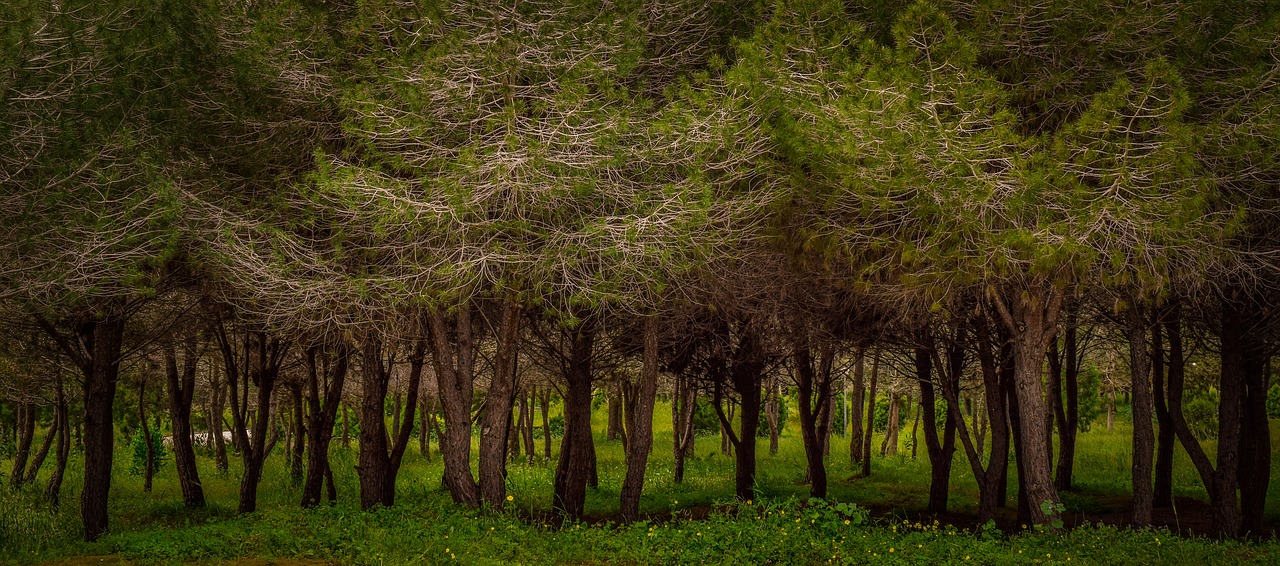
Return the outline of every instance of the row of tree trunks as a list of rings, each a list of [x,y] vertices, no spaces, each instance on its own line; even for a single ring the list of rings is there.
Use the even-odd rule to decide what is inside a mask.
[[[253,513],[256,509],[258,489],[265,460],[269,452],[268,435],[271,418],[271,401],[280,370],[291,344],[277,337],[268,336],[264,331],[244,331],[241,338],[228,330],[225,321],[220,320],[215,323],[215,333],[223,360],[223,366],[227,382],[233,420],[233,430],[244,465],[238,509],[239,513]],[[249,412],[248,404],[250,384],[256,387],[256,409],[252,419],[252,431],[248,430]]]
[[[30,456],[30,451],[34,438],[38,413],[38,407],[36,403],[27,401],[21,401],[17,404],[15,430],[17,437],[17,443],[10,474],[11,486],[16,489],[21,486],[26,476],[27,463]]]

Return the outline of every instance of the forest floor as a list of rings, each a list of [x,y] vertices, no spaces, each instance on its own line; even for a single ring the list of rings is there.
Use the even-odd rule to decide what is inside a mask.
[[[829,506],[806,504],[803,451],[797,434],[787,431],[778,454],[769,455],[766,438],[761,441],[757,482],[760,499],[751,505],[733,501],[733,460],[719,452],[719,437],[699,437],[697,456],[687,461],[685,482],[671,482],[669,419],[654,419],[658,429],[640,510],[647,520],[631,525],[617,524],[618,494],[625,469],[620,442],[597,438],[600,488],[588,490],[586,522],[562,527],[550,514],[554,461],[539,457],[509,465],[508,489],[513,498],[506,512],[467,511],[454,507],[440,485],[441,469],[438,454],[428,460],[411,448],[400,475],[396,507],[375,512],[359,511],[355,448],[335,447],[331,456],[340,498],[334,506],[307,511],[298,508],[299,489],[278,455],[270,457],[261,488],[258,513],[239,517],[235,512],[240,471],[235,457],[228,473],[217,473],[208,457],[199,459],[208,508],[194,511],[184,509],[171,462],[162,468],[151,493],[143,493],[140,478],[128,474],[129,462],[117,462],[111,497],[111,531],[96,544],[79,541],[79,461],[73,458],[60,510],[49,509],[36,492],[0,490],[0,564],[150,564],[157,563],[246,564],[541,563],[788,563],[892,561],[898,563],[1025,563],[1034,554],[1041,563],[1241,563],[1280,564],[1280,486],[1274,474],[1268,495],[1267,534],[1246,542],[1210,539],[1207,496],[1184,453],[1175,454],[1174,482],[1175,510],[1157,510],[1154,529],[1128,530],[1130,456],[1128,429],[1121,423],[1111,432],[1096,428],[1081,435],[1074,490],[1063,494],[1069,533],[1061,535],[1024,528],[1015,518],[1016,483],[1011,481],[1009,505],[989,527],[976,520],[976,486],[961,453],[953,465],[948,513],[937,516],[923,514],[930,470],[922,449],[913,461],[907,433],[897,455],[873,458],[871,477],[858,477],[838,436],[831,441]],[[854,506],[832,510],[841,501]]]

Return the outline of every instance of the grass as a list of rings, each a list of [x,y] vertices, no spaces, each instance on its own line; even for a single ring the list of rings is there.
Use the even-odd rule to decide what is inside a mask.
[[[769,455],[766,440],[760,444],[758,476],[760,499],[749,504],[733,501],[733,461],[719,453],[719,437],[699,437],[696,457],[687,461],[685,483],[672,483],[671,435],[667,407],[659,407],[656,436],[640,510],[651,520],[626,526],[612,523],[625,466],[620,442],[597,439],[600,489],[587,491],[587,522],[562,528],[548,522],[554,461],[510,464],[507,488],[513,499],[506,514],[456,508],[440,485],[442,468],[438,455],[428,462],[411,447],[399,479],[397,506],[372,512],[359,511],[354,450],[333,449],[332,458],[340,500],[335,506],[306,511],[299,509],[300,489],[289,476],[278,453],[269,458],[260,492],[259,513],[237,516],[239,464],[234,458],[228,474],[217,474],[210,458],[199,459],[208,507],[198,511],[185,510],[172,464],[161,471],[150,494],[141,492],[141,478],[127,475],[128,462],[118,461],[111,491],[111,532],[96,544],[79,541],[79,461],[73,457],[60,510],[51,510],[35,491],[0,489],[0,563],[33,563],[99,554],[118,554],[127,560],[146,563],[216,562],[247,557],[271,560],[315,558],[349,564],[462,563],[470,564],[547,563],[860,563],[1092,563],[1280,563],[1280,545],[1273,541],[1251,543],[1179,537],[1162,530],[1131,530],[1091,524],[1062,535],[1027,530],[1009,534],[993,527],[961,529],[920,517],[928,486],[928,464],[922,446],[915,462],[907,450],[894,457],[874,459],[870,478],[856,478],[842,438],[832,438],[830,503],[805,504],[804,454],[796,431],[786,430],[779,454]],[[1077,490],[1063,495],[1074,522],[1088,522],[1127,507],[1130,466],[1128,429],[1119,424],[1111,433],[1099,428],[1081,435],[1077,464]],[[959,514],[976,512],[976,488],[962,454],[957,453],[949,504]],[[1175,465],[1174,490],[1177,497],[1205,499],[1204,490],[1183,453]],[[1280,487],[1272,482],[1268,518],[1275,524]],[[603,431],[603,411],[598,412],[596,426]],[[871,508],[880,518],[867,519]]]

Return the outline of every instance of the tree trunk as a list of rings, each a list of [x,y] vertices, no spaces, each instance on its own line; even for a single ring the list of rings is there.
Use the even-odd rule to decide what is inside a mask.
[[[512,408],[516,394],[515,379],[518,350],[518,340],[520,305],[513,296],[503,300],[501,319],[498,326],[498,340],[495,367],[482,417],[479,458],[479,490],[482,502],[494,509],[501,510],[505,504],[506,456],[508,440],[510,433]]]
[[[766,398],[766,420],[769,430],[770,443],[769,452],[772,455],[777,455],[779,448],[779,442],[780,394],[778,384],[773,383],[767,386],[768,392]]]
[[[864,457],[862,452],[863,438],[862,422],[863,418],[863,408],[866,394],[864,380],[864,374],[865,348],[860,346],[855,352],[854,376],[852,386],[852,398],[847,403],[849,410],[849,417],[848,421],[850,433],[849,449],[851,466],[859,464]]]
[[[431,457],[430,446],[430,430],[428,426],[429,418],[429,405],[427,397],[424,394],[419,404],[420,421],[419,430],[419,446],[420,454],[426,461],[430,461]]]
[[[384,362],[382,340],[374,338],[366,338],[362,347],[360,381],[362,395],[359,414],[360,424],[358,464],[356,468],[359,478],[361,508],[367,510],[383,503],[388,490],[394,491],[394,486],[388,486],[389,447],[385,419],[385,404],[390,375],[394,362],[394,354],[390,354],[392,360]]]
[[[444,435],[439,444],[444,465],[444,481],[455,503],[474,508],[480,505],[479,487],[472,475],[470,465],[471,435],[472,424],[470,408],[473,397],[475,351],[471,307],[463,303],[452,318],[454,332],[450,333],[446,327],[447,319],[443,310],[435,309],[428,312],[428,327],[433,354],[432,359],[437,379],[439,396],[445,423]]]
[[[1003,297],[993,291],[990,296],[1011,336],[1014,364],[1014,388],[1017,395],[1022,453],[1018,460],[1022,471],[1020,485],[1025,487],[1032,520],[1037,525],[1052,527],[1060,517],[1057,511],[1060,501],[1053,482],[1050,449],[1046,436],[1047,412],[1042,390],[1043,364],[1049,343],[1054,337],[1063,301],[1063,291],[1053,288],[1052,282],[1036,280],[1013,290],[1011,304],[1006,305]]]
[[[23,401],[19,403],[16,427],[18,439],[11,472],[11,485],[15,490],[27,481],[25,473],[38,418],[38,408],[35,403]]]
[[[536,454],[535,440],[533,435],[534,423],[534,412],[536,405],[536,399],[534,391],[530,390],[527,395],[522,394],[521,400],[522,406],[522,413],[524,416],[523,437],[525,445],[526,463],[533,464]]]
[[[620,515],[625,522],[635,521],[639,516],[639,505],[644,483],[647,460],[653,445],[653,429],[652,424],[658,377],[658,319],[652,316],[644,322],[644,339],[640,380],[632,407],[627,411],[628,423],[627,469],[621,489]]]
[[[1063,408],[1059,425],[1059,453],[1055,478],[1055,486],[1059,491],[1072,489],[1076,440],[1079,428],[1079,390],[1078,379],[1080,368],[1080,358],[1078,338],[1078,306],[1073,304],[1066,308],[1064,324],[1063,354],[1064,362],[1065,395],[1059,394]]]
[[[585,327],[590,323],[584,322],[571,331],[571,341],[566,378],[567,385],[564,398],[564,436],[562,440],[560,456],[555,471],[553,509],[564,517],[573,520],[582,520],[585,502],[585,492],[592,466],[593,452],[590,416],[592,391],[591,359],[595,329]]]
[[[675,387],[675,392],[672,403],[673,439],[673,482],[677,484],[683,482],[686,456],[693,454],[695,437],[693,418],[694,411],[696,407],[696,390],[685,376],[677,373]]]
[[[882,441],[880,452],[882,456],[892,456],[897,454],[900,415],[901,395],[896,392],[891,392],[887,418],[887,424],[885,436]]]
[[[191,414],[199,356],[197,352],[195,332],[190,332],[183,341],[183,358],[181,368],[178,363],[176,346],[171,339],[162,341],[170,412],[173,424],[172,444],[175,468],[183,495],[184,506],[189,509],[203,508],[206,503],[198,471],[192,439]]]
[[[955,448],[955,434],[958,420],[963,421],[957,401],[953,410],[949,409],[944,421],[942,438],[938,434],[935,409],[936,391],[932,376],[933,351],[917,347],[915,365],[921,392],[921,410],[923,414],[925,441],[930,462],[930,486],[927,512],[937,514],[946,513],[951,470]],[[940,381],[944,382],[944,387],[953,392],[959,390],[959,375],[963,371],[964,353],[959,344],[952,344],[947,347],[946,367],[940,368]]]
[[[263,332],[250,332],[245,334],[243,350],[244,357],[241,363],[235,346],[221,321],[216,330],[229,388],[235,430],[244,463],[244,471],[241,481],[238,511],[244,515],[256,511],[257,494],[263,467],[268,452],[266,439],[271,418],[271,399],[281,365],[290,346],[277,338],[270,338]],[[245,424],[246,420],[248,392],[250,382],[257,386],[256,407],[252,435],[248,434]],[[238,388],[243,385],[242,397],[237,401]]]
[[[1151,371],[1153,400],[1158,433],[1155,460],[1155,478],[1152,504],[1154,508],[1171,508],[1173,504],[1172,495],[1172,482],[1174,435],[1168,405],[1168,399],[1166,391],[1167,375],[1165,367],[1165,354],[1160,316],[1156,316],[1151,325]]]
[[[621,432],[623,425],[623,404],[622,395],[613,390],[608,393],[607,406],[608,415],[606,430],[606,440],[611,441],[619,440],[621,437]]]
[[[862,458],[862,465],[860,477],[869,477],[871,472],[871,455],[872,439],[874,428],[878,374],[880,359],[880,350],[878,347],[873,351],[871,376],[867,404],[865,431],[861,452]]]
[[[85,371],[84,392],[84,483],[81,495],[82,518],[85,540],[96,541],[108,528],[108,498],[110,490],[114,442],[114,430],[112,411],[119,371],[125,320],[116,314],[88,324],[81,328],[81,338],[91,353],[82,367]]]
[[[549,388],[544,388],[540,398],[543,435],[544,453],[544,458],[550,460],[552,453],[552,445],[551,432],[549,422],[549,416],[550,392]]]
[[[307,434],[304,424],[304,412],[303,385],[299,383],[292,383],[289,388],[293,404],[292,426],[290,447],[290,476],[295,486],[303,482],[304,472],[303,466],[305,438]]]
[[[1131,478],[1133,494],[1131,520],[1134,527],[1148,526],[1151,522],[1153,501],[1152,476],[1154,452],[1154,432],[1152,424],[1153,406],[1150,373],[1150,359],[1148,355],[1147,315],[1134,296],[1126,314],[1126,332],[1129,345],[1133,418],[1132,461],[1132,474]]]
[[[332,359],[320,348],[309,349],[306,357],[308,384],[309,427],[312,433],[307,435],[308,449],[308,464],[303,485],[301,505],[305,508],[314,507],[320,503],[322,483],[327,480],[332,486],[332,478],[328,456],[338,407],[341,402],[343,389],[348,370],[349,356],[347,346],[343,344],[337,346]],[[317,355],[325,354],[322,365],[317,363]],[[322,387],[324,394],[321,398]]]
[[[1270,473],[1271,453],[1269,423],[1266,412],[1268,357],[1265,335],[1266,313],[1261,312],[1262,300],[1254,299],[1241,310],[1243,321],[1242,346],[1239,350],[1241,382],[1241,430],[1249,433],[1240,435],[1238,479],[1240,496],[1241,520],[1240,534],[1255,537],[1265,537],[1264,516]]]
[[[55,382],[55,413],[54,426],[57,427],[58,436],[55,461],[55,467],[49,479],[46,492],[52,506],[56,510],[60,505],[60,492],[67,464],[70,448],[70,417],[67,397],[64,390],[61,375]]]
[[[821,440],[825,432],[824,411],[829,409],[830,404],[824,404],[824,400],[830,395],[830,371],[823,372],[827,367],[815,368],[815,361],[808,346],[796,346],[793,355],[796,367],[799,418],[806,459],[806,479],[811,484],[810,497],[824,499],[827,494],[827,476],[825,468]],[[823,352],[820,365],[829,366],[830,354]]]

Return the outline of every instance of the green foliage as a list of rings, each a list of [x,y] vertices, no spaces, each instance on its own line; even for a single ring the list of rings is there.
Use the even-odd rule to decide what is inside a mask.
[[[1273,385],[1268,391],[1266,403],[1266,409],[1268,418],[1280,418],[1280,384],[1276,385]]]
[[[1217,388],[1189,390],[1185,392],[1183,413],[1188,426],[1195,437],[1202,440],[1216,438],[1218,429],[1218,409],[1220,396]]]
[[[162,437],[156,430],[152,430],[149,439],[144,435],[140,426],[135,432],[130,442],[131,461],[129,467],[129,474],[139,477],[145,473],[147,456],[147,444],[149,440],[153,451],[153,474],[158,474],[168,460],[168,453],[163,443]]]
[[[1078,376],[1077,384],[1078,388],[1077,405],[1079,420],[1078,424],[1080,432],[1087,432],[1094,421],[1104,413],[1102,400],[1101,381],[1101,372],[1095,367],[1091,365],[1083,367]],[[1065,407],[1065,391],[1063,401]]]

